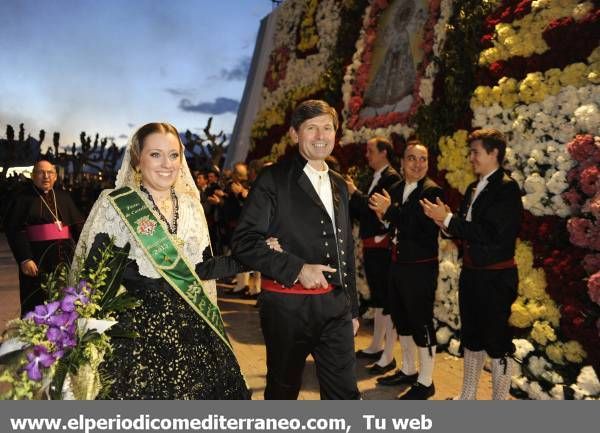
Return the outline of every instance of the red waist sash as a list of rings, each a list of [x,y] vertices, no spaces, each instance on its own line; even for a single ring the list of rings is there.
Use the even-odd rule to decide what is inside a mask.
[[[333,285],[330,284],[325,288],[308,289],[303,286],[299,283],[297,283],[290,287],[286,287],[278,283],[273,280],[263,278],[261,282],[261,286],[263,290],[267,291],[290,294],[316,295],[320,294],[324,294],[329,292],[333,290]]]
[[[60,231],[55,223],[49,223],[47,224],[43,224],[27,226],[25,230],[30,241],[40,241],[61,240],[70,239],[70,233],[69,226],[63,226]]]
[[[515,268],[516,264],[514,258],[509,259],[504,261],[484,266],[474,266],[470,255],[465,248],[463,258],[463,267],[470,269],[479,270],[498,270]]]
[[[385,236],[381,241],[377,242],[375,238],[376,237],[373,237],[362,239],[363,248],[367,249],[372,248],[380,248],[385,249],[389,247],[389,237]]]

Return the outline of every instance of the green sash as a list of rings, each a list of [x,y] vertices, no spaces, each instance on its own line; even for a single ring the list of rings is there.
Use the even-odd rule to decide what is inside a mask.
[[[150,210],[144,201],[136,191],[128,187],[124,187],[110,193],[109,198],[113,206],[123,219],[135,239],[142,248],[154,267],[173,288],[198,314],[227,345],[233,351],[225,331],[223,322],[218,307],[211,302],[204,292],[201,282],[194,269],[179,250],[168,232]]]

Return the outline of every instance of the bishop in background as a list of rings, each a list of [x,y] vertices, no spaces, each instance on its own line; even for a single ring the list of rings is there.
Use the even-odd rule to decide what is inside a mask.
[[[43,273],[54,271],[61,262],[70,263],[78,235],[84,219],[68,193],[62,190],[54,188],[57,180],[56,167],[47,160],[40,160],[34,164],[31,181],[26,183],[13,197],[6,216],[5,229],[8,243],[19,268],[21,314],[23,315],[47,299],[41,285]]]

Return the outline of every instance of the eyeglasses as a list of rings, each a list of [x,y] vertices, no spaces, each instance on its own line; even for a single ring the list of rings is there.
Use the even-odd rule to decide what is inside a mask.
[[[46,176],[50,177],[56,176],[56,171],[50,170],[36,170],[35,172],[34,170],[34,175],[38,175],[43,176],[48,175]]]

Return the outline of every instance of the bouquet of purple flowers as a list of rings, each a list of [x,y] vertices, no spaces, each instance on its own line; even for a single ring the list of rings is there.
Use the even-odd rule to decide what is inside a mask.
[[[50,301],[25,314],[23,318],[11,321],[0,349],[0,383],[5,383],[6,392],[0,397],[6,399],[36,399],[40,398],[63,399],[92,399],[102,395],[110,386],[110,378],[100,374],[99,367],[105,356],[110,355],[110,338],[116,336],[136,337],[118,329],[115,313],[135,306],[136,302],[119,283],[126,263],[128,249],[117,251],[112,243],[90,253],[85,263],[79,262],[77,276],[63,265],[47,276],[44,288],[48,291]]]

